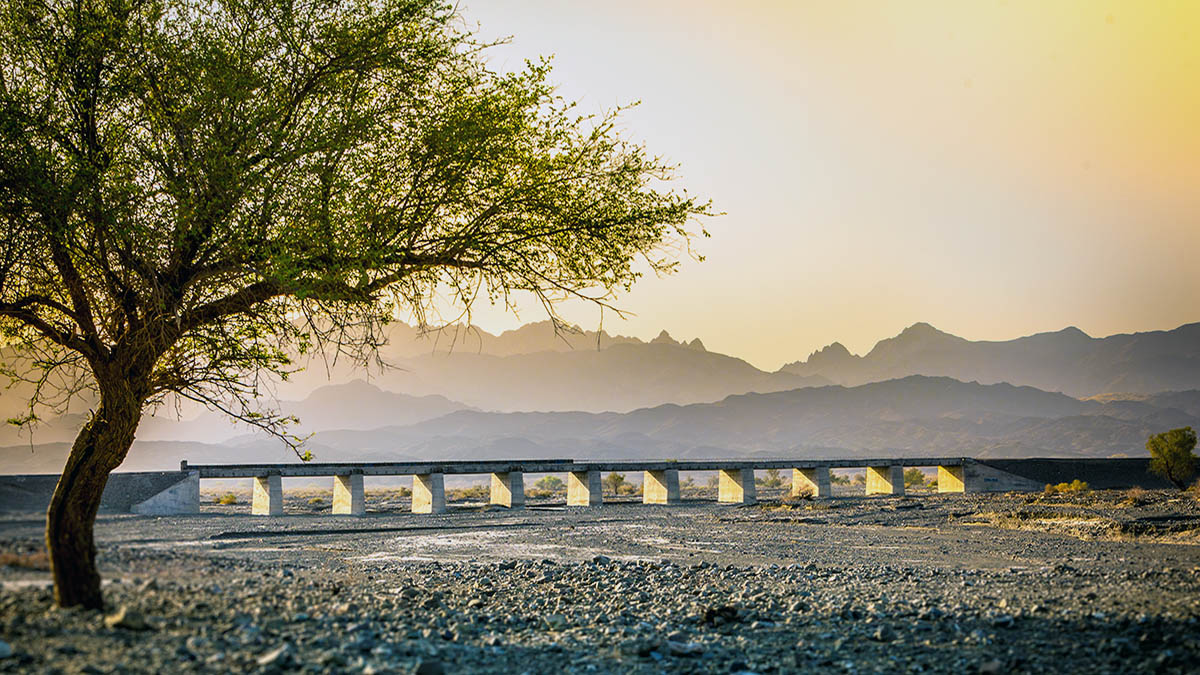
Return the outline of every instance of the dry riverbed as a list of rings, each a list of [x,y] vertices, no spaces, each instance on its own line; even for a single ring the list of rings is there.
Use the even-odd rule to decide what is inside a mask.
[[[413,516],[400,495],[373,497],[366,518],[335,517],[308,495],[291,496],[284,518],[251,517],[247,505],[205,505],[199,516],[161,518],[103,516],[97,528],[110,614],[54,610],[38,552],[41,520],[36,513],[0,517],[0,632],[0,672],[548,672],[985,672],[1200,672],[1200,507],[1189,494],[1103,492],[1066,496],[1018,495],[846,498],[787,506],[768,493],[759,507],[731,507],[698,500],[671,507],[616,503],[593,509],[567,509],[550,499],[518,512],[460,504],[443,516]]]

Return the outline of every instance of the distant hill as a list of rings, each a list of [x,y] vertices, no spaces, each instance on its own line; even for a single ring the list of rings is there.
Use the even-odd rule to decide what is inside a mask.
[[[371,429],[391,425],[411,424],[471,408],[441,396],[413,396],[385,391],[360,379],[348,383],[321,387],[301,401],[280,401],[277,408],[283,413],[297,416],[302,423],[292,429],[300,435],[326,429]],[[217,413],[205,413],[194,419],[178,420],[167,411],[161,411],[143,418],[137,433],[138,441],[184,441],[206,443],[219,443],[256,431],[245,424],[235,425],[229,418]],[[50,419],[34,428],[33,433],[7,425],[0,428],[0,445],[71,442],[86,418],[84,414],[74,413]]]
[[[849,386],[915,375],[943,376],[988,384],[1006,382],[1082,397],[1114,392],[1141,394],[1196,389],[1200,384],[1200,323],[1188,324],[1172,330],[1117,335],[1094,339],[1075,327],[1006,341],[971,341],[940,331],[925,323],[916,323],[893,338],[882,340],[864,357],[852,354],[838,342],[814,353],[806,360],[785,365],[781,370],[792,374],[824,377],[833,382]]]
[[[832,386],[732,396],[715,403],[655,406],[624,413],[550,412],[500,413],[461,409],[433,419],[369,429],[328,430],[315,433],[309,444],[318,461],[541,457],[604,458],[806,457],[869,456],[874,455],[1012,457],[1047,456],[1070,457],[1145,456],[1144,442],[1151,433],[1189,424],[1200,429],[1200,416],[1180,409],[1129,400],[1091,401],[1014,385],[966,383],[943,377],[913,376],[854,387]],[[219,445],[138,440],[122,470],[173,468],[182,458],[194,462],[291,461],[295,458],[277,442],[258,436],[242,436]],[[0,448],[0,465],[5,472],[56,471],[61,465],[67,445]]]

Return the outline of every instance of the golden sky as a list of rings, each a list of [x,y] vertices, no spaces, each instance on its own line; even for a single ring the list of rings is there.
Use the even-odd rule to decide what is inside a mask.
[[[625,116],[624,133],[681,166],[679,187],[710,197],[725,215],[706,224],[713,238],[697,242],[704,263],[687,262],[675,276],[645,280],[619,303],[637,316],[604,322],[608,331],[651,338],[662,328],[772,370],[837,339],[857,353],[919,320],[971,339],[1003,339],[1075,325],[1093,335],[1170,328],[1200,319],[1200,1],[935,0],[806,2],[702,0],[465,0],[464,12],[485,37],[514,36],[491,56],[497,68],[515,68],[528,56],[553,55],[561,93],[595,111],[639,99],[643,104]],[[481,308],[473,320],[493,332],[545,317],[532,307],[518,318]],[[592,329],[600,320],[594,309],[567,307],[566,316]]]

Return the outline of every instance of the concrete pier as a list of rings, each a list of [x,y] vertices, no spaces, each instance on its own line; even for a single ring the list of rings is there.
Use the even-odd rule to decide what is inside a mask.
[[[680,500],[680,493],[679,472],[675,469],[668,469],[659,471],[647,470],[643,472],[643,504],[678,504]]]
[[[252,508],[252,515],[278,516],[283,515],[283,503],[281,477],[278,473],[265,476],[258,476],[254,478]]]
[[[754,478],[754,469],[750,468],[719,469],[718,499],[719,503],[732,503],[753,504],[757,502],[756,489]]]
[[[904,480],[903,475],[904,467],[898,464],[879,466],[867,466],[866,471],[866,495],[882,494],[887,495],[901,495],[905,494]]]
[[[413,474],[412,501],[412,512],[428,514],[444,513],[447,509],[445,496],[444,479],[444,473],[432,473],[428,474]]]
[[[516,509],[523,508],[525,504],[525,498],[523,472],[511,471],[512,472],[491,473],[490,504]]]
[[[808,489],[814,498],[827,498],[831,496],[832,492],[831,473],[829,467],[823,466],[812,468],[794,468],[792,479],[792,496],[798,496]]]
[[[600,472],[596,470],[569,472],[567,484],[568,489],[567,506],[598,506],[602,504],[602,488]]]
[[[965,481],[964,468],[962,465],[938,466],[937,483],[939,493],[960,493],[965,492]]]
[[[363,475],[359,473],[352,473],[347,475],[339,475],[334,477],[334,483],[332,513],[339,515],[346,515],[361,516],[365,514],[365,497],[363,481]]]

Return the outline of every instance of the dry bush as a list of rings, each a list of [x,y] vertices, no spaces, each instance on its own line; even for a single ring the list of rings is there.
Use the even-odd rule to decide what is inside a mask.
[[[815,491],[809,486],[803,486],[795,493],[790,493],[785,495],[782,499],[782,503],[788,505],[797,505],[809,502],[815,499]]]
[[[45,550],[19,553],[7,552],[0,553],[0,567],[8,567],[42,571],[48,571],[50,567],[48,556]]]
[[[1118,503],[1119,506],[1126,507],[1134,507],[1144,505],[1150,501],[1150,496],[1149,492],[1137,486],[1125,491],[1123,498]]]
[[[313,497],[308,500],[308,504],[315,506],[320,506],[325,503],[323,498],[319,497]]]
[[[238,497],[232,493],[226,493],[215,498],[214,503],[222,505],[233,505],[238,503]]]
[[[527,498],[552,498],[556,493],[550,490],[534,487],[535,488],[527,489],[525,492]]]
[[[450,495],[450,499],[456,501],[461,501],[490,500],[490,486],[484,485],[475,485],[467,487],[455,489],[448,491]]]
[[[642,492],[642,486],[639,484],[624,483],[617,486],[616,494],[620,496],[627,496],[640,495]]]

